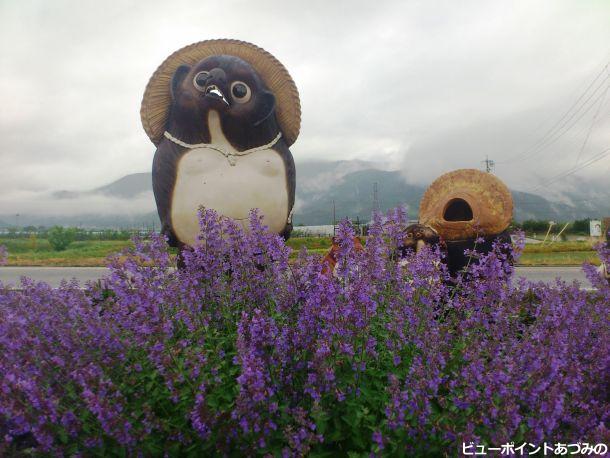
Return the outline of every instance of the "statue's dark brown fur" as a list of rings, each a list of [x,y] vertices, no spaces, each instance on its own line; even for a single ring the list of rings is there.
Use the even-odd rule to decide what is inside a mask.
[[[463,270],[470,264],[474,264],[478,261],[464,253],[468,250],[476,250],[477,253],[486,254],[492,251],[493,243],[496,242],[511,244],[510,234],[506,230],[500,234],[491,236],[482,236],[483,241],[477,243],[475,239],[470,239],[451,241],[443,241],[435,230],[428,226],[420,224],[412,224],[405,229],[405,236],[403,240],[403,244],[399,248],[399,256],[404,256],[410,251],[417,252],[422,245],[433,246],[431,247],[440,246],[445,256],[445,261],[450,277],[455,278],[459,272]]]

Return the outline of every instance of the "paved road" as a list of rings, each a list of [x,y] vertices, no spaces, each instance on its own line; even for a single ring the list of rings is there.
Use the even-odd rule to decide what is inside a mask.
[[[21,276],[27,276],[35,280],[44,281],[54,286],[58,286],[62,279],[68,279],[75,278],[81,283],[91,280],[96,280],[102,277],[108,273],[107,268],[89,267],[0,267],[0,282],[13,284],[18,283]],[[586,287],[591,287],[580,267],[517,267],[517,276],[522,276],[531,281],[536,281],[553,282],[556,276],[570,283],[574,280],[577,280]]]
[[[58,287],[63,278],[68,280],[75,278],[82,284],[90,280],[96,280],[108,274],[108,269],[101,267],[5,267],[0,267],[0,281],[6,284],[14,284],[19,282],[22,276],[26,276],[37,281],[44,281],[55,287]]]
[[[586,277],[580,266],[577,267],[516,267],[516,277],[524,277],[530,281],[535,282],[543,281],[547,283],[554,282],[555,278],[558,277],[562,280],[568,283],[572,283],[575,279],[587,288],[593,287]]]

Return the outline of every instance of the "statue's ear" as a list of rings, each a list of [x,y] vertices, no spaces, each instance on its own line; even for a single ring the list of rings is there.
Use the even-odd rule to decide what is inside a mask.
[[[172,78],[170,86],[170,91],[172,100],[175,100],[176,92],[177,94],[177,89],[191,69],[189,65],[180,65],[176,70]]]
[[[275,110],[275,96],[269,91],[265,90],[258,96],[262,99],[260,103],[260,108],[259,110],[262,115],[254,124],[254,126],[258,126],[267,120],[271,116],[272,116]]]

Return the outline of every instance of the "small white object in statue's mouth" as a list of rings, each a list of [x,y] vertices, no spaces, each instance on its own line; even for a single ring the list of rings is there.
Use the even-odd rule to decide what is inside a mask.
[[[221,90],[215,85],[211,85],[206,88],[205,93],[207,95],[212,95],[216,97],[221,99],[222,101],[228,105],[230,105],[229,104]]]

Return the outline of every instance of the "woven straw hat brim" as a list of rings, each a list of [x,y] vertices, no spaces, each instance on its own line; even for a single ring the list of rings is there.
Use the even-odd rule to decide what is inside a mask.
[[[420,204],[419,219],[421,223],[431,226],[446,240],[458,240],[470,238],[480,235],[497,235],[507,229],[513,216],[513,200],[510,191],[503,182],[492,174],[473,169],[460,169],[445,174],[435,180],[425,192]],[[453,199],[464,199],[472,209],[473,215],[473,221],[448,221],[443,217],[448,205]]]
[[[287,70],[277,59],[265,50],[250,43],[238,40],[226,39],[217,39],[198,42],[184,47],[170,55],[158,68],[152,76],[145,90],[140,111],[142,123],[145,131],[154,144],[158,145],[163,137],[171,103],[170,83],[175,70],[181,65],[185,64],[191,66],[208,57],[216,55],[230,55],[238,57],[250,64],[258,73],[276,98],[276,116],[284,138],[288,145],[294,144],[299,134],[301,111],[298,91],[294,82]]]

